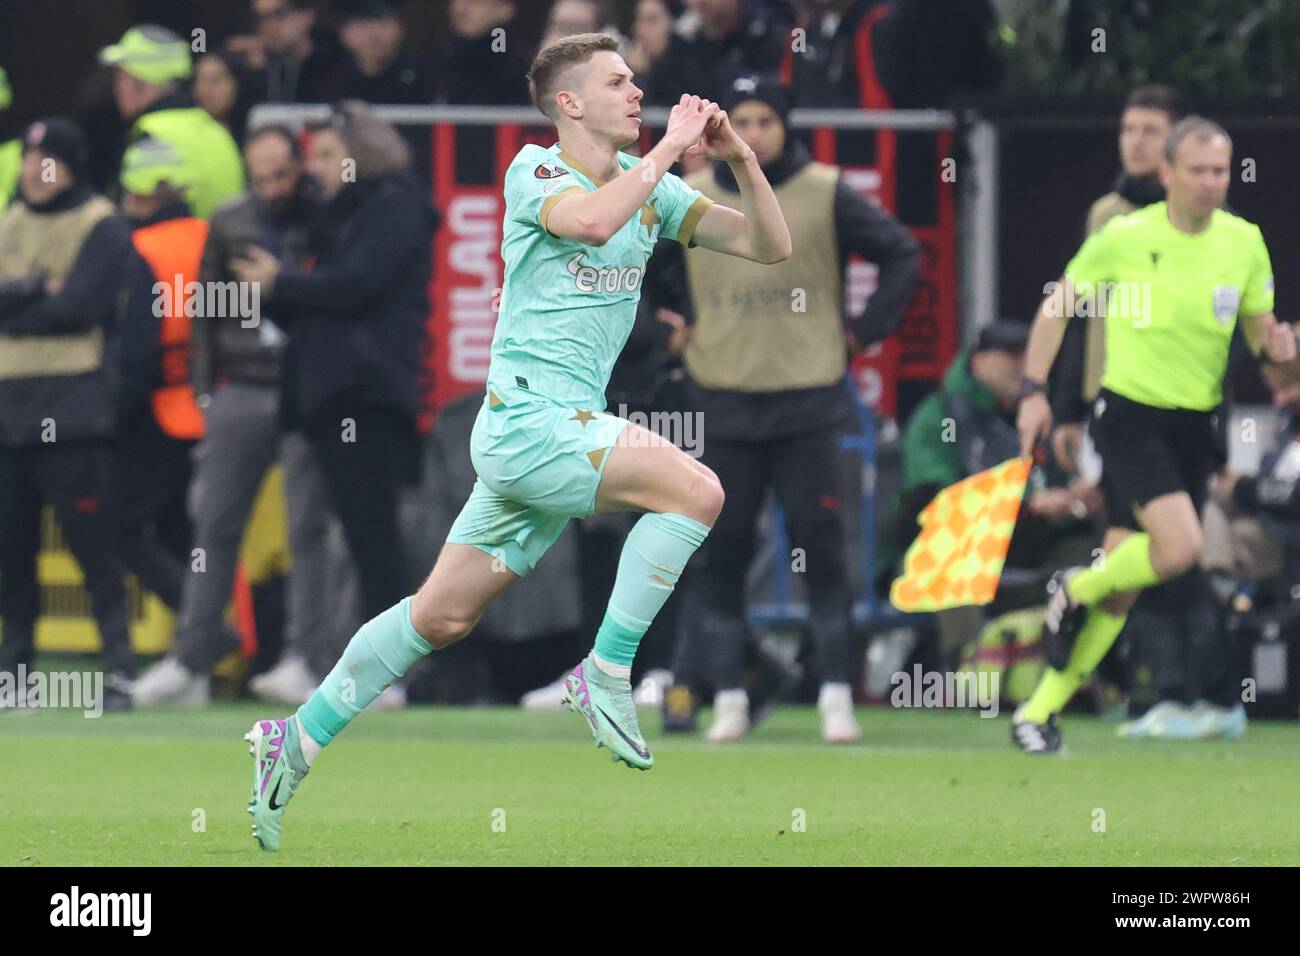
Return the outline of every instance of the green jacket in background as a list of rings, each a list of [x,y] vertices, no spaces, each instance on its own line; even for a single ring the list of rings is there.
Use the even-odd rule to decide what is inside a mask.
[[[1014,426],[993,423],[1001,417],[993,393],[973,377],[969,367],[971,349],[960,350],[938,387],[916,407],[903,431],[901,441],[901,478],[898,496],[889,507],[891,533],[886,534],[879,547],[874,572],[878,583],[893,574],[917,532],[916,517],[937,492],[969,476],[976,463],[963,460],[963,451],[970,452],[971,429],[977,430],[985,454],[997,457],[1006,450],[1008,438],[1014,439]],[[1019,450],[1012,448],[1009,458]],[[998,435],[989,434],[995,427]]]
[[[974,378],[969,369],[970,349],[965,349],[960,352],[944,376],[939,389],[927,396],[915,410],[903,432],[901,493],[905,497],[917,488],[928,485],[949,486],[968,476],[962,461],[958,442],[955,435],[945,442],[945,419],[953,416],[948,396],[956,396],[974,410],[989,413],[996,412],[996,403],[993,393]]]
[[[179,153],[188,174],[187,201],[195,216],[208,221],[219,204],[243,192],[245,181],[242,156],[229,132],[201,108],[190,106],[178,106],[148,111],[141,115],[132,127],[127,142],[143,137],[150,137],[166,143]]]
[[[22,161],[22,143],[20,139],[13,139],[0,144],[0,211],[8,206],[16,192]]]

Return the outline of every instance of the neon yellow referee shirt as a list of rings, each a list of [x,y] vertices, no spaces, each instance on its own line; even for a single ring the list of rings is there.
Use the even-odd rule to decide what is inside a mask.
[[[1170,224],[1165,201],[1113,219],[1086,240],[1064,271],[1079,296],[1076,317],[1102,305],[1105,310],[1105,368],[1100,385],[1131,400],[1157,407],[1208,411],[1220,404],[1230,345],[1237,316],[1251,318],[1274,311],[1273,279],[1269,255],[1258,226],[1222,210],[1215,211],[1206,230],[1191,236]]]

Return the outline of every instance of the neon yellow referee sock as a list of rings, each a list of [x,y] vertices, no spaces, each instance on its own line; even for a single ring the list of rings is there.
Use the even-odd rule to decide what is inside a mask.
[[[1051,715],[1060,711],[1096,667],[1122,631],[1127,615],[1117,616],[1094,607],[1089,610],[1088,616],[1078,636],[1065,671],[1059,671],[1049,668],[1045,672],[1029,701],[1024,706],[1021,712],[1022,717],[1035,723],[1045,723]]]
[[[1109,595],[1152,586],[1160,580],[1152,565],[1150,557],[1150,536],[1144,533],[1128,535],[1113,551],[1106,553],[1099,568],[1089,567],[1071,577],[1067,585],[1069,596],[1081,604],[1091,607]]]

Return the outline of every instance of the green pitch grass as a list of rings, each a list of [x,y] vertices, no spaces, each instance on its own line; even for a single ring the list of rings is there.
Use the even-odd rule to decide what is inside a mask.
[[[241,736],[267,708],[239,703],[200,712],[150,711],[88,720],[70,712],[0,714],[0,865],[201,865],[584,864],[1257,865],[1300,864],[1300,737],[1294,724],[1255,724],[1241,742],[1131,742],[1115,738],[1113,724],[1076,716],[1064,722],[1069,758],[1029,758],[1010,748],[1007,713],[993,720],[965,712],[862,710],[866,744],[836,749],[819,743],[814,710],[786,708],[763,725],[748,744],[716,749],[697,739],[660,736],[657,715],[643,714],[658,765],[644,774],[613,763],[571,712],[532,714],[506,709],[421,709],[363,716],[323,754],[286,813],[282,853],[263,853],[251,838],[245,807],[252,767]]]

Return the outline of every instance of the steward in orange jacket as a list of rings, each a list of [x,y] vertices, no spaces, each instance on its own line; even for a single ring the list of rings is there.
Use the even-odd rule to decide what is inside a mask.
[[[207,235],[207,222],[192,215],[185,201],[185,168],[169,144],[147,139],[133,144],[124,156],[121,176],[124,209],[133,227],[133,244],[138,257],[124,310],[122,354],[126,389],[148,381],[148,394],[122,413],[116,472],[122,562],[171,609],[178,609],[190,558],[191,529],[185,503],[191,477],[191,451],[204,433],[203,414],[197,406],[190,378],[190,309],[206,307],[209,299],[198,284],[199,264]],[[130,374],[131,355],[152,365],[145,376]]]

